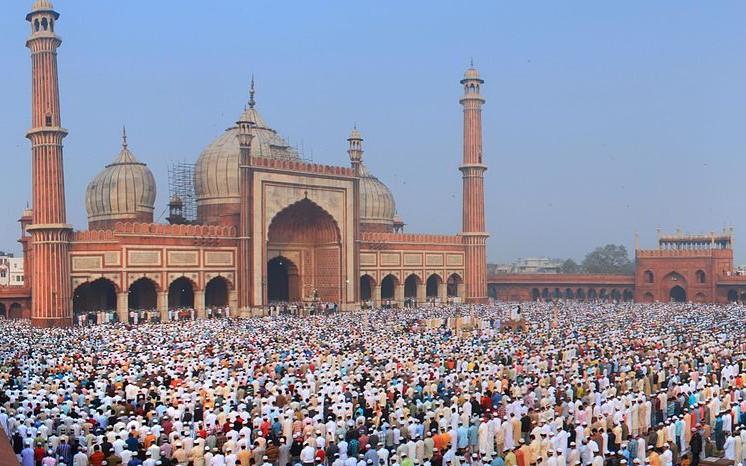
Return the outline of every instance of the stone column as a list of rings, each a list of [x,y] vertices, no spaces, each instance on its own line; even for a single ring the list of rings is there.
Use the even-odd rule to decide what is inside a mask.
[[[158,292],[157,299],[157,308],[159,312],[161,322],[168,322],[168,291],[162,291]]]
[[[196,313],[196,319],[206,319],[205,298],[205,294],[204,290],[198,290],[194,292],[194,302]]]
[[[119,321],[125,323],[128,321],[128,291],[127,291],[117,293],[117,306],[116,310]]]
[[[426,285],[423,283],[417,285],[416,294],[416,298],[418,306],[419,305],[426,302]]]
[[[230,289],[228,296],[228,303],[230,310],[231,317],[237,317],[241,316],[238,305],[238,292],[234,289]]]
[[[372,290],[372,296],[373,305],[374,307],[378,307],[380,306],[382,301],[381,298],[381,286],[379,285],[373,285]]]
[[[398,284],[395,286],[394,295],[394,302],[398,304],[399,306],[403,306],[404,298],[404,284]]]
[[[440,282],[438,285],[438,296],[440,300],[441,303],[446,303],[447,301],[447,283],[445,282]]]

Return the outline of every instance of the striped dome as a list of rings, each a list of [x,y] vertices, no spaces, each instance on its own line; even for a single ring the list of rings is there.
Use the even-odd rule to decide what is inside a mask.
[[[394,218],[396,214],[396,209],[394,197],[389,188],[377,178],[370,173],[366,166],[362,163],[359,189],[360,193],[360,215],[361,223],[374,224],[378,224],[393,228]]]
[[[126,136],[123,136],[123,143],[121,151],[114,161],[108,165],[89,183],[86,193],[86,203],[89,225],[104,222],[127,221],[152,221],[156,191],[156,186],[154,178],[149,168],[143,163],[138,161],[128,147],[126,141]]]
[[[240,149],[238,139],[238,126],[233,126],[224,132],[206,148],[201,153],[196,163],[194,177],[197,206],[220,204],[240,203],[239,192],[239,165]],[[273,129],[269,128],[265,121],[254,107],[250,105],[241,116],[241,121],[250,121],[254,123],[252,130],[253,138],[251,143],[250,156],[259,157],[281,159],[300,160],[298,153]]]

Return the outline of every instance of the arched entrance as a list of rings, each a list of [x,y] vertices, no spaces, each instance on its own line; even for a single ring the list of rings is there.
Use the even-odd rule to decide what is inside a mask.
[[[301,297],[298,287],[299,278],[297,266],[290,260],[282,256],[278,256],[269,261],[267,267],[267,298],[269,302],[284,302],[299,301]]]
[[[113,282],[105,278],[100,278],[91,282],[87,282],[80,285],[73,291],[73,311],[75,315],[100,311],[112,311],[116,310],[116,288]]]
[[[192,281],[185,277],[179,277],[170,284],[168,292],[168,305],[169,309],[182,308],[194,308],[194,287]]]
[[[360,277],[360,285],[359,283],[360,291],[360,301],[369,301],[373,299],[373,290],[374,282],[371,276],[366,274]]]
[[[8,310],[8,318],[11,319],[19,319],[23,317],[23,307],[18,303],[12,303]]]
[[[732,303],[738,301],[738,293],[736,290],[732,289],[728,291],[727,297],[728,301]]]
[[[652,293],[648,292],[646,292],[643,296],[643,302],[647,303],[651,303],[654,301],[654,297]]]
[[[157,288],[155,282],[148,278],[144,277],[132,283],[129,288],[128,299],[128,308],[135,310],[152,310],[157,308]]]
[[[209,308],[216,307],[224,307],[228,305],[229,297],[229,284],[226,278],[217,275],[208,282],[205,288],[205,306]]]
[[[531,297],[532,301],[538,301],[541,295],[541,294],[538,288],[533,288],[531,292]]]
[[[586,300],[585,299],[585,292],[582,288],[578,288],[575,295],[577,300],[582,301]]]
[[[414,305],[417,301],[417,289],[421,282],[418,276],[411,274],[405,279],[404,286],[404,291],[405,305],[409,306]]]
[[[426,285],[426,298],[437,298],[438,296],[439,290],[442,280],[440,276],[436,274],[432,274],[427,278]]]
[[[687,299],[686,292],[683,287],[677,285],[672,288],[669,293],[671,303],[672,302],[686,302]]]
[[[395,276],[388,274],[381,282],[381,300],[395,300],[395,289],[397,285],[397,280]]]
[[[460,297],[462,293],[463,280],[458,274],[454,273],[449,276],[447,283],[447,297]]]
[[[6,307],[4,303],[0,303],[0,318],[7,318],[7,311]]]
[[[340,302],[342,298],[342,282],[341,235],[336,222],[330,214],[307,198],[286,207],[273,218],[268,228],[268,254],[271,259],[267,263],[267,284],[266,295],[268,301],[296,301],[306,298],[317,298],[323,301]]]

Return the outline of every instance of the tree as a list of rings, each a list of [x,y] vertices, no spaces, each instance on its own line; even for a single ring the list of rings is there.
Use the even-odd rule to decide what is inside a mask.
[[[582,272],[580,265],[576,263],[573,259],[566,259],[562,264],[560,268],[561,273],[568,274],[576,274]]]
[[[607,245],[594,249],[593,251],[586,255],[582,263],[582,267],[586,273],[609,274],[632,274],[634,271],[634,266],[628,255],[626,248],[622,245],[607,244]]]

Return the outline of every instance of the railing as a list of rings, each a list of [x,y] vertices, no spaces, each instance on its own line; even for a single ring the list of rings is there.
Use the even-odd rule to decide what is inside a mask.
[[[408,243],[429,243],[452,244],[463,245],[461,235],[442,235],[428,234],[406,233],[372,232],[361,232],[360,237],[361,242],[370,242],[374,243],[383,241],[387,242]]]

